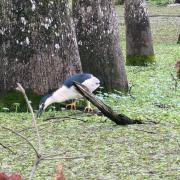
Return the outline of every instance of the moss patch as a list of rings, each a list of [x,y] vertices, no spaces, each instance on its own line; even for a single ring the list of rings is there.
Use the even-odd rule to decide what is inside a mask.
[[[147,55],[138,56],[134,55],[136,56],[127,56],[126,59],[126,65],[141,66],[147,66],[147,65],[152,63],[155,62],[155,57],[156,56],[152,55],[147,56]]]
[[[14,90],[10,90],[12,91],[8,91],[5,95],[1,96],[0,97],[0,111],[3,111],[3,108],[7,108],[11,111],[15,111],[17,110],[19,112],[27,111],[27,106],[25,101],[24,98],[21,93]],[[34,109],[38,109],[38,105],[41,97],[38,95],[29,90],[29,91],[26,92],[30,101],[32,102],[32,105]]]

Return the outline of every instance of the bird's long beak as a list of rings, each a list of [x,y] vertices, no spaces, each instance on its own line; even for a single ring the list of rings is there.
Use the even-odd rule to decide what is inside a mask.
[[[37,118],[39,118],[43,112],[44,110],[43,106],[40,108],[39,109],[37,113]]]

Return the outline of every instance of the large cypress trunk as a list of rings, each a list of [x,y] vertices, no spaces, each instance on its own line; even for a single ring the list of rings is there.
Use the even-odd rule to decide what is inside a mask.
[[[73,0],[73,15],[76,27],[76,31],[80,55],[83,71],[92,73],[98,77],[101,81],[102,86],[111,91],[115,89],[125,91],[127,91],[128,85],[122,53],[120,48],[119,29],[118,24],[117,17],[113,3],[113,0],[78,0]]]
[[[68,76],[81,71],[81,65],[79,55],[78,47],[76,39],[75,30],[68,6],[68,2],[65,0],[57,1],[59,0],[50,0],[52,1],[42,0],[38,1],[32,0],[8,0],[4,1],[1,1],[0,24],[0,38],[1,42],[0,55],[0,91],[6,91],[15,87],[17,82],[21,82],[26,89],[30,89],[39,94],[44,94],[50,90],[58,88]]]
[[[144,0],[135,0],[137,1],[131,0],[126,0],[125,3],[125,12],[126,32],[126,55],[127,53],[126,61],[127,65],[146,65],[150,63],[154,62],[154,53],[152,39],[150,24],[148,15],[145,2]]]

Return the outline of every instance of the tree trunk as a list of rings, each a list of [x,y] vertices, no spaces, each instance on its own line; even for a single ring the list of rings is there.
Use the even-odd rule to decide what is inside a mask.
[[[180,0],[175,0],[175,3],[180,3]]]
[[[124,0],[115,0],[115,5],[120,5],[124,4]]]
[[[93,0],[95,1],[87,0],[73,0],[73,15],[76,27],[76,31],[80,55],[83,71],[92,73],[100,79],[102,84],[107,90],[111,91],[115,89],[123,91],[127,91],[128,85],[122,53],[120,49],[119,30],[117,18],[113,4],[113,1],[107,0]]]
[[[0,55],[0,91],[6,91],[12,88],[16,87],[16,83],[19,82],[27,89],[31,89],[38,94],[43,94],[51,90],[58,88],[68,76],[81,71],[81,65],[79,55],[78,47],[76,39],[75,30],[68,6],[68,2],[64,0],[59,1],[55,0],[48,1],[44,0],[39,1],[31,0],[15,0],[17,1],[8,0],[1,2],[0,23],[0,38],[1,42]]]
[[[180,79],[180,60],[176,62],[176,66],[177,78]]]
[[[126,61],[127,65],[148,65],[146,64],[151,63],[155,61],[153,46],[151,31],[149,19],[146,7],[145,1],[143,0],[135,0],[137,1],[131,0],[126,0],[125,3],[125,12],[126,32],[126,56],[127,54]]]
[[[178,39],[177,44],[180,44],[180,33]]]

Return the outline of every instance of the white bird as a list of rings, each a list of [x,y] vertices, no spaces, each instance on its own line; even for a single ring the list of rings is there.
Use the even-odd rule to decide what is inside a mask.
[[[40,102],[39,106],[39,110],[37,116],[39,117],[46,108],[53,103],[59,103],[67,101],[67,100],[76,99],[82,98],[82,96],[76,89],[73,84],[74,81],[78,82],[84,85],[88,88],[90,92],[92,92],[97,89],[100,85],[100,80],[91,74],[86,73],[82,73],[80,74],[76,74],[65,80],[62,86],[54,92],[43,97]],[[89,101],[86,107],[85,106],[85,111],[92,111],[92,109],[90,105],[90,103]],[[66,106],[66,107],[71,106],[71,110],[72,108],[76,109],[76,101]]]

